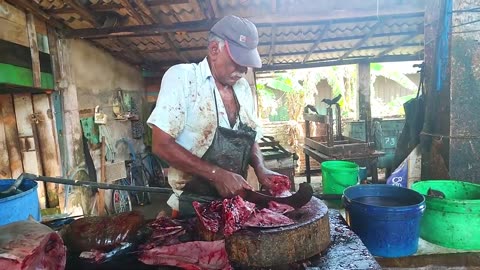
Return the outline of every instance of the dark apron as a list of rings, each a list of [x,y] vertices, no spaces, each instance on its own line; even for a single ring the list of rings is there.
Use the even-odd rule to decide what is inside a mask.
[[[218,109],[215,91],[214,89],[214,94],[217,122],[217,126],[212,143],[201,159],[204,160],[223,169],[236,173],[242,176],[246,179],[251,155],[251,149],[255,141],[256,131],[244,124],[241,120],[240,113],[237,114],[240,120],[238,130],[221,127],[219,125]],[[179,211],[182,218],[194,217],[195,213],[192,204],[193,200],[202,203],[206,203],[221,198],[217,190],[209,181],[198,176],[193,176],[193,179],[186,184],[181,195],[179,197]],[[238,109],[239,113],[240,111],[240,106],[234,91],[233,93]]]

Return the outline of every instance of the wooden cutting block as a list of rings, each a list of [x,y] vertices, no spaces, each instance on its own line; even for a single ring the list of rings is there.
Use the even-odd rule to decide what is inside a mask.
[[[246,229],[239,231],[226,239],[226,249],[230,260],[234,263],[242,266],[259,267],[270,267],[280,265],[285,265],[309,258],[327,249],[330,243],[330,227],[328,213],[328,209],[322,201],[313,197],[310,202],[301,208],[285,214],[297,223],[288,226],[264,229]]]

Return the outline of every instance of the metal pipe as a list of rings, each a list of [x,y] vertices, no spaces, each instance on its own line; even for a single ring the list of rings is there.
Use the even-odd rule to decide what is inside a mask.
[[[24,178],[33,180],[38,181],[49,182],[76,186],[91,187],[101,189],[106,189],[121,190],[142,192],[157,193],[165,193],[169,194],[173,192],[171,189],[167,188],[148,187],[138,186],[131,186],[112,184],[94,182],[86,181],[82,181],[66,179],[43,176],[32,175],[32,174],[24,173]]]

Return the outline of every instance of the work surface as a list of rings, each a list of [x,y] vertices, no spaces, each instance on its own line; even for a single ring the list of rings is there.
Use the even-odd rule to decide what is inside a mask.
[[[329,210],[331,237],[331,243],[329,248],[321,254],[310,259],[293,265],[277,267],[271,269],[307,269],[311,270],[322,269],[328,270],[347,269],[382,269],[372,255],[368,251],[359,238],[348,227],[345,221],[338,210]],[[85,265],[73,259],[69,259],[67,266],[67,270],[80,269],[87,269],[91,270],[98,269],[113,269],[117,270],[128,269],[156,270],[171,269],[179,269],[174,267],[157,267],[147,266],[136,261],[133,257],[123,259],[102,265]],[[251,269],[261,269],[259,268],[248,268]]]

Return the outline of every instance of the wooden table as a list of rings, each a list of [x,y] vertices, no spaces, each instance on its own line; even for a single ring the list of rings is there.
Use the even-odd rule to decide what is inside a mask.
[[[334,156],[330,156],[322,153],[308,146],[303,147],[304,150],[306,166],[306,178],[308,183],[311,183],[311,172],[319,172],[322,170],[310,170],[310,157],[320,163],[324,161],[333,160],[339,160],[352,161],[356,163],[362,167],[366,167],[371,170],[372,180],[373,183],[378,183],[378,158],[386,154],[384,152],[376,151],[372,153],[367,154],[363,155],[357,155],[348,157]]]

